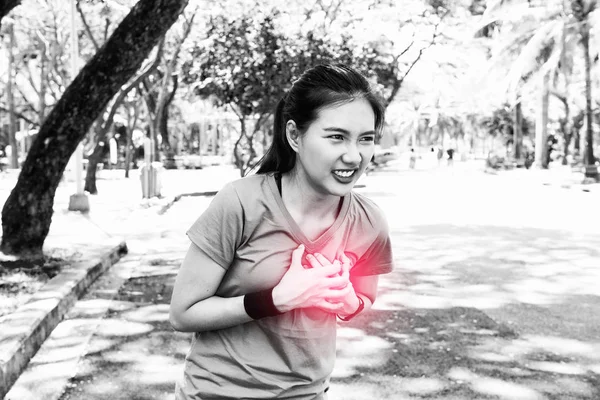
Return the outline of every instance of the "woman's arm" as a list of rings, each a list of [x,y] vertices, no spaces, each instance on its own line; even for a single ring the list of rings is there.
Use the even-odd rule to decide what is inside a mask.
[[[232,327],[252,320],[245,311],[243,303],[243,296],[228,298],[214,296],[224,276],[226,271],[196,245],[192,242],[181,266],[175,282],[170,307],[170,322],[173,328],[178,331],[191,332],[205,331]]]
[[[328,301],[337,305],[338,309],[334,311],[340,316],[346,316],[354,314],[359,309],[359,297],[362,299],[364,304],[363,311],[370,309],[375,301],[378,287],[378,275],[360,276],[352,276],[350,273],[351,267],[351,261],[344,253],[341,257],[342,273],[341,275],[348,280],[348,285],[340,287],[338,295],[329,297]],[[317,253],[313,255],[308,255],[307,259],[314,270],[318,270],[332,263],[322,255]],[[323,308],[324,311],[332,312],[331,309]]]
[[[377,291],[379,278],[378,275],[373,275],[371,276],[361,276],[351,277],[350,279],[357,295],[360,295],[364,302],[364,307],[363,311],[369,310],[372,306],[376,298]]]
[[[253,320],[246,312],[244,305],[244,296],[224,298],[215,295],[226,271],[196,245],[192,243],[183,261],[175,282],[170,308],[170,323],[176,331],[195,332],[222,329],[248,322]],[[348,285],[348,276],[338,276],[341,265],[332,265],[316,270],[302,268],[301,259],[305,247],[299,246],[292,254],[290,267],[281,280],[273,290],[273,305],[283,313],[297,308],[312,307],[319,307],[329,312],[338,312],[343,304],[330,304],[327,299],[339,300],[348,294],[350,286],[343,290],[333,288]]]

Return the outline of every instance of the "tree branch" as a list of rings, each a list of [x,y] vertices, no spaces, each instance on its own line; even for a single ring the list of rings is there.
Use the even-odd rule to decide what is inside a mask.
[[[96,51],[100,50],[99,49],[99,46],[94,37],[88,24],[80,5],[80,1],[78,0],[76,2],[76,7],[81,19],[84,26],[85,30],[93,45]]]
[[[37,122],[33,120],[21,113],[15,111],[14,113],[18,118],[22,119],[31,124],[38,127],[40,126],[39,122]],[[9,112],[9,109],[5,107],[0,105],[0,110],[4,112]]]
[[[159,43],[154,61],[150,64],[126,86],[122,88],[114,99],[111,105],[109,114],[102,125],[102,130],[107,130],[112,124],[116,111],[129,91],[138,86],[158,65],[163,51],[164,39],[159,42]]]
[[[416,58],[414,59],[405,72],[394,84],[390,95],[386,100],[386,105],[391,104],[398,92],[403,82],[406,78],[410,72],[421,58],[425,50],[433,46],[438,35],[438,29],[442,21],[443,15],[438,22],[434,26],[434,31],[432,35],[432,38],[428,45],[420,49],[418,54]],[[408,52],[408,48],[402,53],[403,55],[407,50]],[[408,47],[412,46],[412,42],[410,46]]]

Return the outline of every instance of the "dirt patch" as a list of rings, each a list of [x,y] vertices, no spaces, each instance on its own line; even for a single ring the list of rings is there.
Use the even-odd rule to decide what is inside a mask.
[[[64,268],[72,263],[77,256],[73,255],[69,256],[52,254],[53,255],[45,255],[42,259],[36,260],[0,260],[0,317],[12,312],[25,303],[51,279],[59,273]]]

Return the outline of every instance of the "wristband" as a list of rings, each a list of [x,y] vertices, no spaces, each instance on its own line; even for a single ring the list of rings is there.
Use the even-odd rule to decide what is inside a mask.
[[[364,309],[364,301],[361,296],[357,294],[358,295],[356,295],[359,301],[359,305],[356,311],[353,313],[349,315],[343,317],[338,314],[337,317],[341,320],[346,322],[351,320],[352,319]]]
[[[272,294],[273,288],[261,291],[244,295],[244,307],[246,312],[251,318],[255,320],[283,314],[274,306]]]

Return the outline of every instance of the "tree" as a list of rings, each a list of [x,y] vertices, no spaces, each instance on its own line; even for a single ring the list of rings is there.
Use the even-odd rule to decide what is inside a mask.
[[[0,23],[3,18],[14,8],[21,4],[21,0],[0,0]]]
[[[171,147],[168,127],[169,109],[172,102],[179,87],[180,54],[184,43],[190,34],[198,10],[194,10],[189,16],[183,15],[183,23],[181,27],[181,32],[173,35],[172,41],[165,49],[160,65],[154,72],[153,76],[149,76],[144,79],[142,87],[145,93],[144,98],[146,102],[148,113],[148,122],[150,126],[150,131],[155,135],[161,138],[161,145],[159,150],[162,149],[166,154],[168,160],[172,161],[174,154]],[[159,152],[156,150],[156,161],[160,160]],[[158,140],[154,137],[154,141],[158,144]]]
[[[232,19],[224,15],[217,15],[209,21],[208,38],[205,46],[197,46],[192,50],[193,58],[184,65],[185,80],[189,83],[195,82],[195,93],[202,97],[211,99],[219,106],[229,107],[236,115],[240,124],[239,135],[234,147],[234,155],[235,163],[242,176],[253,167],[255,160],[254,137],[272,113],[278,101],[290,85],[295,71],[294,64],[284,44],[285,38],[275,30],[273,13],[268,12],[261,16],[245,15]],[[254,125],[248,130],[249,123]]]
[[[93,129],[96,143],[93,151],[88,158],[88,165],[86,170],[86,174],[84,190],[88,191],[91,194],[97,194],[96,177],[97,167],[102,158],[105,153],[107,140],[106,139],[107,134],[113,125],[115,114],[130,91],[136,88],[158,65],[162,51],[163,43],[161,39],[160,43],[157,47],[155,59],[149,63],[143,68],[124,86],[120,88],[117,94],[108,105],[104,111],[95,121]]]
[[[571,0],[571,7],[575,18],[578,23],[578,28],[582,43],[585,68],[585,92],[586,104],[585,108],[586,122],[586,147],[584,155],[585,173],[585,177],[596,180],[600,180],[600,175],[595,163],[595,159],[593,149],[593,130],[592,126],[593,116],[592,110],[591,75],[590,36],[590,22],[591,24],[590,14],[596,11],[597,4],[597,0]]]
[[[187,0],[142,0],[137,3],[119,25],[105,44],[83,68],[75,78],[47,117],[31,147],[23,166],[16,185],[9,196],[2,211],[3,236],[0,248],[5,254],[39,257],[51,223],[55,191],[70,157],[97,117],[109,101],[139,68],[152,49],[176,20],[187,4]]]
[[[597,0],[556,0],[542,3],[522,0],[498,0],[493,2],[485,12],[478,31],[493,25],[500,31],[500,37],[507,36],[509,39],[495,57],[501,64],[513,54],[518,54],[511,63],[507,79],[507,89],[511,96],[517,96],[516,92],[523,90],[523,85],[529,82],[539,82],[538,87],[540,103],[537,108],[547,115],[539,115],[538,120],[542,124],[537,131],[540,136],[547,135],[544,125],[548,119],[547,106],[549,94],[554,94],[565,106],[565,113],[569,113],[569,86],[578,44],[582,45],[586,75],[591,68],[590,64],[589,43],[591,14],[597,12]],[[593,161],[587,161],[589,157],[593,160],[591,117],[588,130],[586,126],[586,161],[590,167],[586,169],[586,175],[598,177],[593,166]],[[543,167],[547,167],[547,160],[543,159],[548,152],[544,149],[537,149],[536,154],[536,162]],[[586,107],[591,112],[591,81],[586,79]],[[538,145],[546,146],[546,140],[542,136],[535,140]],[[562,133],[566,137],[570,134],[568,125],[564,124],[566,131]],[[559,81],[563,82],[564,90],[557,87]],[[506,29],[502,32],[502,23]]]

